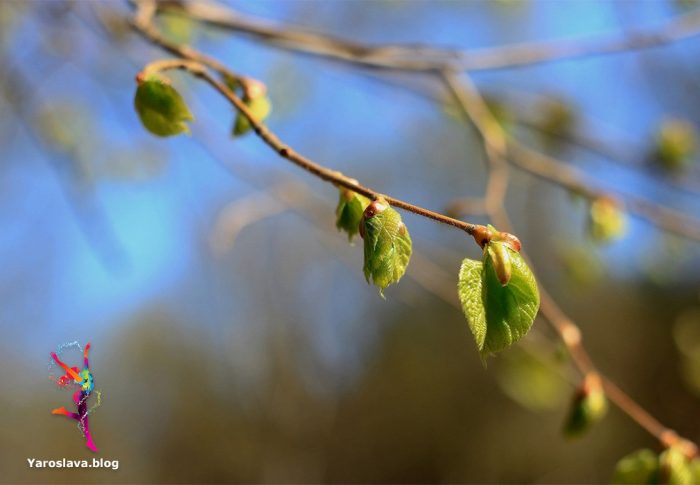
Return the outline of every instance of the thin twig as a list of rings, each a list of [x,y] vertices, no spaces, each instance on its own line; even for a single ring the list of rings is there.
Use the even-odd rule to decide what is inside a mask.
[[[356,180],[321,165],[296,152],[259,121],[244,102],[226,85],[214,78],[203,64],[195,61],[184,59],[167,59],[153,62],[146,66],[142,72],[149,73],[163,70],[178,69],[185,69],[195,76],[204,80],[232,104],[249,122],[253,131],[272,149],[280,156],[321,179],[331,183],[338,187],[343,187],[374,200],[382,198],[390,205],[465,231],[468,235],[475,235],[476,231],[483,226],[465,222],[402,200],[380,193],[372,189],[359,184]]]
[[[422,71],[448,68],[457,71],[468,71],[502,69],[584,57],[606,55],[661,46],[698,35],[700,31],[700,10],[695,10],[650,28],[601,38],[601,36],[531,42],[488,48],[466,50],[450,48],[438,48],[419,45],[370,45],[338,38],[331,35],[312,32],[298,28],[244,15],[231,9],[211,3],[185,1],[181,2],[165,2],[158,7],[163,10],[179,11],[198,21],[217,27],[248,34],[280,47],[310,54],[352,62],[370,67]]]

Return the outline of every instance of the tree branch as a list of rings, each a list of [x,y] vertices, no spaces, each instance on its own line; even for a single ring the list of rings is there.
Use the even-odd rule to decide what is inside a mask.
[[[370,45],[342,39],[326,34],[316,33],[298,28],[244,15],[231,9],[214,4],[199,2],[185,1],[181,2],[165,2],[158,5],[159,9],[167,11],[179,11],[198,21],[217,27],[244,33],[289,50],[351,62],[370,67],[419,71],[429,71],[448,68],[457,71],[469,71],[503,69],[584,57],[606,55],[661,46],[698,35],[700,31],[700,10],[696,10],[647,29],[600,38],[600,36],[524,43],[472,50],[428,47],[419,45]]]
[[[262,123],[257,120],[246,105],[228,86],[211,76],[206,66],[196,61],[185,59],[169,59],[152,62],[145,67],[142,74],[174,69],[183,69],[206,82],[224,97],[247,119],[257,136],[280,156],[319,178],[333,184],[338,187],[343,187],[374,200],[381,197],[390,205],[462,230],[468,234],[474,236],[477,230],[485,226],[468,223],[381,193],[359,184],[356,180],[321,165],[303,156],[295,151],[272,132]]]

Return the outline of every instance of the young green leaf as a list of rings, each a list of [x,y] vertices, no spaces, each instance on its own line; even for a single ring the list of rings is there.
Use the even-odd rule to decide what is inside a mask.
[[[168,82],[165,78],[157,76],[150,76],[144,80],[140,81],[136,91],[134,102],[135,108],[145,128],[154,135],[164,137],[190,132],[186,122],[194,119],[182,97]]]
[[[458,285],[458,291],[463,311],[466,317],[468,324],[477,344],[479,351],[483,353],[486,336],[488,328],[486,318],[483,285],[483,263],[479,261],[468,259],[463,260],[460,270]]]
[[[605,416],[608,406],[606,397],[601,385],[600,378],[594,374],[589,374],[584,380],[583,385],[575,393],[572,401],[568,417],[564,426],[564,434],[569,437],[576,437],[580,436],[588,430],[591,426],[599,421]]]
[[[365,210],[360,225],[360,232],[364,240],[364,274],[368,282],[372,279],[373,283],[378,287],[383,298],[383,290],[391,284],[399,281],[405,272],[412,252],[412,242],[407,229],[401,220],[400,214],[392,208],[381,198],[369,204]]]
[[[268,116],[271,111],[271,104],[269,99],[265,94],[255,98],[243,98],[246,105],[256,121],[263,121]],[[252,127],[248,119],[240,112],[236,116],[232,131],[232,136],[236,137],[241,136],[249,132]]]
[[[614,485],[635,485],[653,483],[658,472],[658,460],[656,454],[648,449],[642,449],[629,454],[618,461],[611,483]]]
[[[601,242],[609,242],[623,236],[626,230],[626,220],[625,215],[619,203],[608,197],[600,197],[592,202],[589,214],[589,223],[590,233],[594,240]]]
[[[654,157],[657,162],[664,169],[671,172],[682,170],[689,165],[698,148],[697,135],[693,124],[688,121],[680,119],[668,119],[663,122],[659,128],[656,137],[655,144],[656,144]]]
[[[678,447],[672,446],[659,455],[659,467],[657,479],[658,483],[674,485],[692,485],[693,474],[691,470],[690,463],[688,459]]]
[[[349,241],[352,241],[353,236],[359,232],[359,228],[363,213],[370,202],[367,198],[350,190],[345,188],[341,188],[338,205],[336,209],[336,227],[340,230],[347,232]]]
[[[532,273],[520,254],[504,244],[510,266],[510,278],[504,287],[494,264],[492,244],[503,244],[491,241],[485,248],[483,262],[465,259],[461,266],[458,285],[458,290],[462,307],[479,350],[482,356],[500,351],[509,347],[529,331],[539,307],[539,294],[536,282]],[[504,270],[498,269],[502,274]]]

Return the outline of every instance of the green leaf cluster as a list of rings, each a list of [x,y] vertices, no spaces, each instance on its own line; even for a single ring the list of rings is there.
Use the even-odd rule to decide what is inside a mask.
[[[153,75],[140,82],[137,88],[134,100],[135,108],[145,128],[154,135],[164,137],[176,135],[182,133],[189,133],[189,128],[186,122],[194,119],[181,95],[170,84],[166,78],[159,76]]]
[[[336,228],[347,233],[349,241],[352,241],[353,237],[358,233],[363,214],[370,201],[365,197],[345,188],[342,188],[338,191],[340,192],[338,205],[336,209]]]
[[[686,457],[678,446],[672,446],[657,456],[653,451],[646,449],[638,450],[622,458],[617,464],[611,483],[617,485],[659,484],[682,485],[691,485],[700,483],[700,459],[696,458],[691,460]]]
[[[383,298],[383,290],[391,284],[399,281],[405,272],[409,262],[412,251],[412,242],[408,230],[402,221],[399,213],[388,205],[383,199],[378,199],[367,206],[361,220],[362,232],[364,240],[364,263],[363,272],[368,283],[372,281],[379,289]]]
[[[458,291],[463,310],[482,357],[506,349],[525,335],[530,329],[539,308],[539,291],[533,274],[520,254],[502,242],[491,241],[484,246],[484,259],[480,261],[465,259],[461,266],[458,284]],[[507,268],[497,267],[502,265],[503,254],[507,255]],[[504,275],[509,272],[510,276],[504,284]]]

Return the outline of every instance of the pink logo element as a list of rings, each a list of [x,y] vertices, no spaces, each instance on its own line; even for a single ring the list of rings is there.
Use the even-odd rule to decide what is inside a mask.
[[[78,342],[73,342],[59,347],[57,352],[50,352],[52,360],[49,366],[58,365],[66,373],[57,378],[52,375],[51,378],[61,387],[67,388],[73,386],[77,387],[76,391],[73,395],[73,401],[77,409],[77,413],[68,411],[64,406],[51,410],[52,414],[65,416],[78,421],[78,426],[86,440],[86,445],[91,451],[96,452],[98,451],[92,439],[89,428],[88,417],[100,403],[100,392],[94,389],[94,378],[89,368],[88,355],[90,348],[90,342],[86,345],[83,352]],[[82,351],[84,364],[82,371],[77,367],[70,367],[58,358],[65,349],[75,347]],[[95,391],[97,403],[88,409],[88,400]]]

